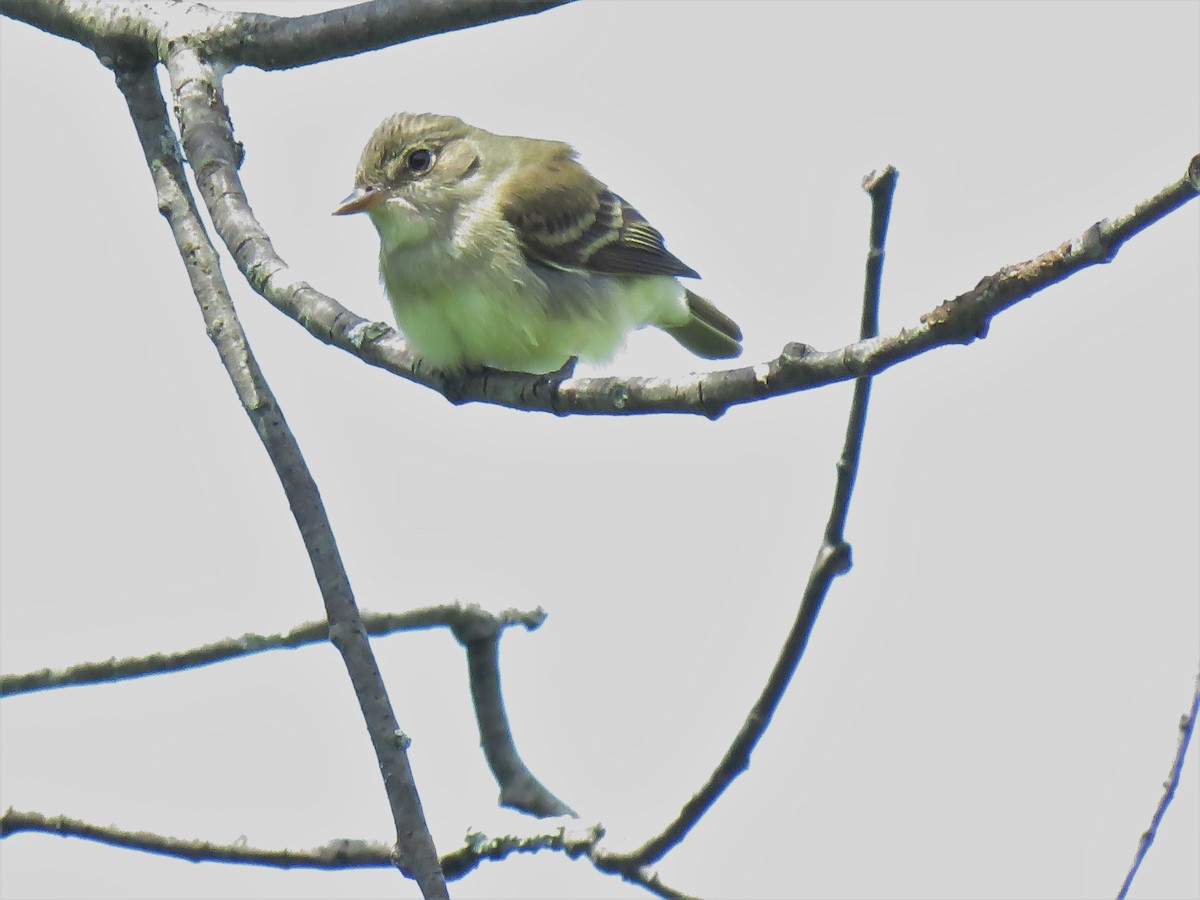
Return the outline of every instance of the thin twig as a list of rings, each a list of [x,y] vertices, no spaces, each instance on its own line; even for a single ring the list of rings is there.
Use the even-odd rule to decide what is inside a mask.
[[[391,848],[382,843],[353,839],[338,839],[309,850],[272,850],[241,844],[224,844],[167,837],[147,832],[132,832],[112,826],[102,826],[63,816],[50,817],[9,808],[0,818],[0,839],[24,832],[48,834],[89,840],[110,846],[143,851],[194,862],[208,862],[277,868],[339,871],[393,867]],[[461,879],[487,861],[502,861],[515,854],[531,854],[546,851],[561,852],[572,860],[591,859],[605,833],[600,825],[569,831],[561,827],[550,833],[523,836],[507,835],[492,837],[476,832],[468,832],[463,846],[441,857],[440,864],[448,882]],[[654,873],[638,872],[628,876],[617,872],[623,879],[667,900],[692,900],[689,895],[667,886]]]
[[[243,405],[267,451],[289,501],[325,603],[331,640],[343,657],[375,749],[397,831],[397,852],[412,870],[425,898],[448,897],[431,834],[426,824],[406,752],[409,741],[399,729],[351,589],[319,492],[293,435],[251,351],[222,278],[217,254],[204,230],[185,179],[176,136],[170,124],[153,68],[117,71],[117,83],[126,100],[155,185],[159,207],[171,227],[210,336]]]
[[[333,840],[317,848],[302,850],[256,848],[243,843],[225,844],[169,837],[147,832],[128,831],[111,825],[103,826],[63,816],[50,817],[9,808],[0,818],[0,839],[24,832],[48,834],[89,840],[110,846],[143,851],[189,861],[261,866],[284,869],[304,869],[337,871],[395,867],[391,847],[383,843],[354,839]],[[582,831],[569,833],[561,828],[552,833],[527,836],[500,836],[491,838],[479,833],[468,833],[464,846],[443,856],[441,864],[447,880],[461,879],[485,861],[499,861],[517,853],[534,853],[544,850],[561,851],[573,859],[589,854],[604,835],[603,827],[593,826]]]
[[[45,669],[13,675],[0,675],[0,697],[48,689],[103,684],[139,677],[177,672],[279,649],[293,649],[329,641],[329,625],[327,620],[305,623],[281,634],[263,635],[252,633],[207,644],[176,653],[149,655],[78,664],[62,669]],[[508,610],[498,614],[489,613],[476,606],[456,603],[423,608],[397,613],[360,613],[367,633],[374,638],[395,633],[439,628],[456,629],[465,621],[478,616],[501,623],[502,627],[519,624],[531,631],[537,629],[545,619],[545,611],[540,609],[527,612]]]
[[[739,774],[748,768],[751,752],[761,739],[801,659],[822,604],[835,577],[848,571],[851,565],[851,549],[844,539],[844,529],[860,458],[869,398],[869,378],[859,378],[850,410],[845,441],[837,467],[837,481],[827,527],[800,604],[797,617],[764,688],[720,763],[702,788],[684,806],[679,815],[664,830],[631,853],[599,855],[595,864],[603,871],[632,871],[654,863],[679,844]],[[877,327],[884,247],[892,198],[898,173],[889,166],[882,173],[870,175],[863,183],[872,200],[872,218],[865,284],[861,330],[863,339],[871,338]]]
[[[545,787],[530,771],[517,751],[502,695],[499,662],[499,639],[504,626],[501,622],[488,622],[479,616],[454,629],[455,636],[467,653],[470,688],[482,747],[490,769],[500,788],[499,804],[537,817],[576,816],[575,812]]]
[[[441,860],[448,879],[457,880],[470,873],[483,861],[499,861],[515,853],[533,853],[545,850],[556,850],[573,860],[588,856],[606,833],[601,825],[594,825],[585,829],[574,829],[570,831],[560,828],[551,833],[526,836],[505,835],[490,838],[479,832],[468,832],[464,847],[445,855]]]
[[[1156,836],[1165,812],[1172,801],[1179,783],[1187,750],[1194,732],[1197,716],[1200,712],[1200,673],[1195,680],[1195,688],[1189,713],[1181,717],[1179,724],[1179,735],[1176,753],[1168,779],[1163,784],[1163,793],[1154,812],[1150,826],[1141,836],[1135,857],[1118,895],[1118,900],[1125,900],[1132,883]]]
[[[116,847],[138,850],[195,862],[217,862],[233,864],[248,864],[288,869],[296,868],[332,870],[393,867],[392,850],[386,844],[356,840],[332,841],[321,847],[303,851],[262,849],[240,844],[222,844],[205,841],[180,839],[147,832],[128,831],[111,825],[103,826],[63,816],[48,817],[32,812],[10,809],[0,817],[0,838],[23,832],[38,832],[89,840]]]

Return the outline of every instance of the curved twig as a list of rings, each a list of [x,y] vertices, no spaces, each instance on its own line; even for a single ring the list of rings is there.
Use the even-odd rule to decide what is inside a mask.
[[[1181,777],[1185,756],[1195,729],[1197,716],[1200,712],[1200,674],[1195,681],[1194,693],[1189,711],[1182,716],[1179,723],[1179,735],[1176,752],[1168,778],[1163,784],[1163,793],[1157,805],[1149,827],[1140,837],[1138,849],[1118,895],[1118,900],[1125,900],[1133,881],[1155,838],[1166,811],[1173,799]]]
[[[851,550],[843,535],[859,464],[870,392],[870,377],[858,379],[848,418],[846,437],[837,466],[837,481],[825,533],[801,600],[796,620],[762,691],[728,750],[703,787],[686,803],[678,816],[661,832],[631,853],[598,855],[594,863],[603,871],[634,872],[654,863],[679,844],[739,774],[749,768],[750,755],[765,732],[778,705],[799,664],[824,599],[834,579],[851,568]],[[879,173],[872,173],[862,183],[872,200],[872,216],[860,336],[868,340],[877,332],[883,259],[888,221],[898,173],[890,166]]]
[[[500,805],[541,817],[576,816],[575,812],[546,788],[529,770],[516,749],[502,695],[499,665],[499,639],[506,623],[479,611],[476,615],[461,618],[453,628],[455,637],[467,652],[470,686],[482,747],[489,766],[500,788]]]

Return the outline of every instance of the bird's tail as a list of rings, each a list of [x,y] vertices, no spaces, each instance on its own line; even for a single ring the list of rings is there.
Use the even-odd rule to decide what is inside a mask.
[[[739,356],[742,351],[742,332],[738,325],[709,301],[685,288],[687,305],[691,314],[687,322],[677,326],[660,326],[668,334],[693,354],[706,359],[727,359]]]

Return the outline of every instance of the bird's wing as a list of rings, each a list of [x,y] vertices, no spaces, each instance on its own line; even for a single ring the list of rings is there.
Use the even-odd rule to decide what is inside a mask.
[[[546,156],[541,165],[514,173],[506,183],[501,208],[502,215],[515,228],[527,258],[555,268],[630,275],[657,275],[698,277],[697,273],[667,250],[661,234],[639,212],[588,173],[585,168],[573,159],[568,145],[557,145],[560,150]]]

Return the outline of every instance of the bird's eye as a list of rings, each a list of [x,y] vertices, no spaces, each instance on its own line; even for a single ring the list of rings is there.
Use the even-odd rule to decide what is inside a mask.
[[[429,150],[425,148],[417,148],[410,151],[406,154],[404,162],[408,170],[415,174],[421,174],[426,172],[432,167],[434,160],[434,154]]]

